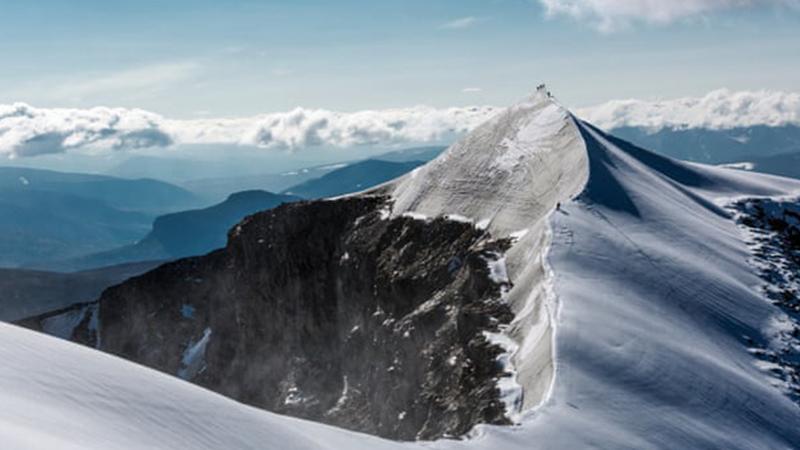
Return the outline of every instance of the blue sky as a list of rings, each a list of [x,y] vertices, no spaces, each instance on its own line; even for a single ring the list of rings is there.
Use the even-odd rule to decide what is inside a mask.
[[[427,104],[436,107],[482,104],[504,105],[515,100],[545,80],[565,104],[579,107],[617,98],[660,98],[702,94],[717,88],[800,91],[800,16],[796,8],[774,7],[783,0],[752,2],[756,7],[717,10],[704,4],[726,4],[727,0],[686,0],[701,5],[700,13],[675,13],[675,17],[647,16],[647,12],[612,11],[609,19],[601,12],[547,15],[542,0],[270,1],[190,1],[0,0],[0,104],[21,101],[40,107],[89,107],[98,105],[142,108],[176,118],[239,116],[303,106],[347,111]],[[614,0],[583,1],[613,9]]]

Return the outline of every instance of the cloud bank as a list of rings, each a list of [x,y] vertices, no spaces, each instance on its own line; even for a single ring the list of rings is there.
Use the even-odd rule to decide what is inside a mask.
[[[439,109],[422,106],[402,109],[372,110],[347,113],[318,109],[306,109],[298,108],[288,112],[265,114],[246,118],[174,120],[165,118],[157,114],[137,109],[113,108],[71,109],[63,108],[37,108],[21,103],[0,106],[0,154],[13,158],[77,150],[100,153],[110,151],[154,147],[167,147],[174,144],[236,144],[256,146],[273,149],[299,149],[316,146],[345,147],[360,145],[389,145],[397,143],[419,143],[440,141],[469,131],[492,116],[499,109],[487,106]]]
[[[575,111],[579,117],[602,128],[609,130],[626,126],[647,128],[653,132],[666,128],[677,129],[707,128],[712,129],[727,129],[760,125],[775,126],[790,125],[800,125],[800,93],[793,93],[769,91],[750,91],[734,92],[723,89],[714,91],[703,97],[690,97],[663,101],[617,100],[593,107],[579,109]]]
[[[552,16],[563,15],[592,23],[602,31],[612,31],[635,22],[642,22],[652,24],[666,24],[695,16],[735,9],[762,7],[774,7],[789,6],[796,7],[800,4],[800,0],[540,0],[547,13]]]
[[[347,112],[298,108],[291,111],[236,118],[174,120],[145,110],[101,107],[86,109],[38,108],[19,103],[11,105],[0,105],[0,155],[13,158],[74,151],[103,154],[108,152],[171,146],[177,144],[234,144],[292,150],[314,147],[348,147],[362,145],[386,146],[396,144],[413,144],[449,140],[470,131],[499,112],[500,108],[488,106],[438,109],[422,106],[409,108]],[[627,126],[642,127],[650,130],[699,128],[726,129],[758,125],[777,126],[792,124],[800,126],[800,93],[766,91],[738,92],[718,89],[705,96],[661,101],[619,100],[575,111],[578,116],[602,128],[611,129]]]
[[[0,105],[0,153],[12,157],[65,152],[72,149],[87,148],[98,150],[117,150],[167,146],[173,144],[173,137],[160,125],[163,119],[158,115],[138,109],[108,108],[99,107],[88,109],[39,109],[20,103],[10,105]]]
[[[309,109],[297,108],[289,112],[275,113],[240,119],[200,119],[184,121],[165,121],[164,126],[182,143],[201,143],[232,142],[269,148],[290,149],[318,146],[347,147],[358,145],[437,141],[452,135],[465,133],[491,117],[498,109],[490,106],[441,109],[420,106],[411,108],[363,111],[348,113],[319,109]]]

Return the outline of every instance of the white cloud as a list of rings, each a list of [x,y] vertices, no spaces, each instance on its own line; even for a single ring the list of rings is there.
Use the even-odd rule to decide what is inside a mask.
[[[422,106],[409,108],[380,110],[370,110],[348,113],[319,109],[309,109],[297,108],[289,112],[275,113],[240,119],[201,119],[186,121],[165,121],[164,126],[181,143],[194,143],[234,142],[246,145],[255,145],[268,148],[296,149],[314,146],[324,146],[345,147],[369,144],[387,144],[409,142],[431,142],[470,131],[496,113],[499,109],[491,107],[473,107],[438,109]]]
[[[439,109],[423,106],[407,108],[350,112],[298,108],[290,111],[239,118],[204,118],[177,120],[139,109],[111,108],[70,109],[66,108],[37,108],[21,103],[11,105],[0,105],[0,155],[20,157],[75,151],[87,153],[103,153],[149,147],[168,147],[174,144],[234,144],[258,146],[268,149],[299,149],[316,146],[339,147],[434,142],[447,140],[470,131],[501,110],[488,106]],[[661,101],[619,100],[588,108],[575,110],[578,116],[606,130],[631,125],[653,130],[697,128],[723,129],[759,125],[778,126],[788,124],[800,124],[800,94],[768,91],[742,92],[719,90],[702,97]]]
[[[0,154],[5,154],[10,157],[29,156],[47,153],[59,153],[78,148],[88,148],[100,150],[127,149],[172,145],[172,137],[161,128],[162,118],[158,115],[137,109],[107,108],[100,107],[88,109],[37,109],[21,103],[10,105],[0,105]]]
[[[793,93],[769,91],[748,91],[734,92],[723,89],[714,91],[703,97],[691,97],[660,101],[624,100],[615,100],[601,105],[576,110],[576,114],[583,119],[600,127],[609,130],[625,126],[643,127],[655,132],[665,128],[674,129],[708,128],[713,129],[727,129],[759,125],[776,126],[791,124],[800,125],[800,93]]]
[[[491,107],[474,107],[439,109],[422,106],[402,109],[374,110],[346,113],[317,109],[296,109],[288,112],[265,114],[251,117],[219,119],[208,118],[181,120],[167,119],[157,114],[137,109],[109,108],[76,109],[58,108],[36,108],[18,102],[12,105],[0,105],[0,155],[20,157],[71,151],[102,152],[150,147],[165,147],[175,144],[217,143],[251,145],[267,148],[294,149],[316,146],[346,147],[354,145],[434,142],[467,132],[486,120],[499,110]]]
[[[461,90],[464,93],[473,93],[482,92],[482,89],[478,87],[467,87]]]
[[[445,29],[462,29],[467,28],[477,23],[478,19],[475,17],[469,16],[455,19],[451,21],[445,23],[440,26],[440,28]]]
[[[564,15],[591,22],[602,31],[612,31],[635,22],[643,22],[653,24],[665,24],[690,17],[739,8],[787,6],[798,7],[800,0],[540,0],[549,15]]]

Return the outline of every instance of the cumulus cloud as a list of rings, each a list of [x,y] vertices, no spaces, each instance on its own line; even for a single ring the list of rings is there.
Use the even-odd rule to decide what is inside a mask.
[[[11,105],[0,105],[0,154],[5,154],[11,157],[22,156],[30,156],[47,153],[58,153],[78,148],[109,149],[129,149],[172,145],[173,139],[161,126],[162,119],[159,115],[136,109],[111,108],[71,109],[62,108],[48,109],[34,108],[26,104],[18,103]]]
[[[316,146],[343,147],[371,144],[417,143],[437,141],[467,132],[493,115],[498,109],[491,107],[473,107],[438,109],[422,106],[410,108],[382,110],[371,110],[348,113],[317,109],[298,108],[288,112],[274,113],[242,118],[176,120],[138,109],[112,108],[73,109],[61,108],[36,108],[18,102],[12,105],[0,105],[0,155],[18,157],[78,150],[96,152],[154,147],[165,147],[175,144],[237,144],[279,149],[297,149]]]
[[[626,126],[641,127],[656,131],[666,128],[671,129],[689,129],[693,128],[726,129],[759,125],[776,126],[791,124],[800,125],[800,94],[770,91],[748,91],[734,92],[724,89],[714,91],[702,97],[690,97],[663,101],[617,100],[596,106],[577,110],[576,115],[600,127],[608,130]]]
[[[642,22],[654,24],[665,24],[690,17],[722,11],[740,8],[791,6],[798,7],[800,0],[540,0],[549,15],[566,15],[576,19],[589,21],[603,31],[612,31],[625,26],[633,22]]]
[[[499,112],[499,108],[488,106],[438,109],[424,106],[407,108],[350,112],[298,108],[290,111],[239,118],[204,118],[177,120],[139,109],[111,108],[100,107],[87,109],[38,108],[19,103],[11,105],[0,105],[0,155],[19,157],[74,151],[100,153],[187,144],[235,144],[274,149],[294,150],[318,146],[339,147],[424,143],[448,140],[470,131]],[[680,129],[695,128],[725,129],[758,125],[776,126],[790,124],[800,125],[800,94],[768,91],[744,92],[717,90],[703,97],[661,101],[619,100],[588,108],[575,110],[578,116],[603,128],[612,129],[627,126],[643,127],[654,131],[666,128]]]
[[[379,110],[370,110],[346,113],[320,109],[309,109],[297,108],[288,112],[267,114],[243,119],[200,119],[188,121],[168,121],[165,126],[182,142],[202,143],[219,142],[233,142],[270,148],[293,149],[322,145],[338,147],[372,144],[388,144],[408,142],[429,142],[464,133],[474,128],[497,112],[497,107],[473,107],[438,109],[422,106],[410,108]]]

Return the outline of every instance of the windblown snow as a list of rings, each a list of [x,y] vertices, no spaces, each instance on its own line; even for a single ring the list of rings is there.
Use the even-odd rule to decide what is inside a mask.
[[[178,372],[178,376],[189,381],[206,368],[204,363],[205,350],[212,333],[211,328],[206,328],[203,333],[202,337],[196,342],[190,342],[183,354],[182,365]]]
[[[445,215],[485,226],[495,238],[513,238],[513,248],[487,264],[496,281],[510,284],[505,296],[517,316],[506,330],[486,337],[506,350],[498,362],[508,369],[497,385],[518,427],[478,426],[468,439],[401,444],[253,409],[180,380],[89,349],[0,323],[0,443],[13,449],[385,449],[418,447],[427,449],[634,448],[796,448],[800,442],[800,408],[777,384],[753,350],[754,343],[770,343],[777,320],[786,315],[777,304],[764,300],[764,280],[752,265],[751,248],[727,205],[744,198],[765,198],[800,194],[800,182],[742,171],[678,162],[632,146],[578,120],[545,94],[540,92],[494,117],[426,166],[379,189],[394,196],[394,209],[385,213],[425,219]],[[214,339],[209,331],[187,347],[187,366],[201,366],[203,341]]]

